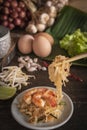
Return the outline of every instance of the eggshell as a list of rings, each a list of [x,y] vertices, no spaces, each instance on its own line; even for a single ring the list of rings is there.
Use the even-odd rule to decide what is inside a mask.
[[[52,48],[50,43],[48,39],[43,36],[35,36],[35,38],[33,42],[33,50],[36,55],[40,57],[47,57],[51,52]]]
[[[45,32],[39,32],[41,33],[37,33],[37,37],[39,35],[43,36],[48,39],[51,45],[55,44],[54,43],[54,38],[49,34]]]
[[[28,54],[32,52],[32,41],[34,40],[33,36],[26,34],[22,36],[21,36],[18,41],[18,50],[23,54]]]

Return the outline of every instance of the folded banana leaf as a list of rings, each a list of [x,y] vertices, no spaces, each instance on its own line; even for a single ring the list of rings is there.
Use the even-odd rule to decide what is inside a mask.
[[[62,55],[69,56],[67,52],[64,50],[60,48],[59,41],[67,34],[72,34],[76,29],[80,28],[82,32],[87,32],[87,13],[84,12],[80,10],[70,6],[65,6],[61,11],[59,16],[57,18],[53,26],[47,29],[46,32],[47,32],[53,36],[55,41],[55,43],[53,47],[52,54],[51,52],[50,56],[49,56],[44,59],[52,61],[56,55],[60,55],[60,54]],[[80,60],[72,63],[75,65],[87,66],[87,59],[83,60]]]

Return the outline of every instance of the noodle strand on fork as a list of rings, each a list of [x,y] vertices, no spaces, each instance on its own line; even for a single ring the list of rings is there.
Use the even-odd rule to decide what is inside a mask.
[[[48,66],[49,79],[53,82],[54,82],[54,84],[56,87],[57,91],[58,101],[60,101],[61,100],[63,95],[62,94],[62,86],[64,85],[65,87],[65,82],[68,82],[68,78],[67,78],[70,74],[70,70],[71,62],[75,61],[80,59],[87,58],[87,53],[84,53],[80,54],[76,56],[69,58],[66,57],[61,55],[55,57],[54,61]]]
[[[55,85],[57,90],[57,94],[58,102],[60,102],[63,96],[62,93],[62,86],[64,85],[65,87],[65,82],[69,82],[68,81],[67,77],[70,75],[70,69],[71,63],[67,62],[64,62],[68,59],[64,56],[58,55],[60,56],[56,56],[54,60],[49,66],[48,68],[49,78],[53,83],[54,81],[54,85]],[[60,63],[62,64],[57,64]]]

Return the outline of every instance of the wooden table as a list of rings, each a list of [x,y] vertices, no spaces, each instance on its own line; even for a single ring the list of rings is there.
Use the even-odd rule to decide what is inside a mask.
[[[87,67],[73,66],[71,68],[71,73],[72,73],[78,77],[80,77],[83,81],[81,82],[77,77],[77,79],[70,77],[69,78],[69,82],[68,82],[66,87],[63,87],[63,91],[67,93],[71,98],[74,104],[74,112],[70,120],[63,126],[57,129],[60,130],[86,130],[87,128]],[[0,101],[0,130],[26,130],[28,129],[24,127],[17,123],[14,119],[11,114],[11,104],[16,95],[17,95],[21,92],[29,87],[29,88],[37,86],[45,85],[46,86],[50,86],[54,87],[54,86],[50,81],[48,77],[48,72],[46,71],[36,71],[38,72],[34,73],[36,77],[36,80],[32,79],[31,82],[32,84],[26,88],[26,87],[21,89],[23,90],[18,91],[14,97],[8,100],[2,101]],[[87,11],[87,0],[69,0],[71,1],[71,5],[81,9]],[[16,55],[10,64],[11,65],[17,64],[17,57]],[[83,2],[84,4],[81,3]],[[56,128],[55,130],[57,130]]]
[[[75,7],[83,11],[87,12],[87,0],[68,0],[70,1],[70,5]]]
[[[62,130],[82,130],[87,129],[87,67],[73,66],[71,68],[71,73],[72,73],[78,78],[69,77],[69,81],[66,86],[67,87],[63,87],[63,91],[67,93],[71,98],[74,104],[74,112],[70,120],[63,126],[57,129]],[[2,101],[0,101],[0,130],[27,130],[27,128],[25,128],[19,124],[15,121],[11,114],[11,104],[16,95],[24,90],[28,88],[31,88],[36,86],[40,86],[42,85],[54,87],[53,82],[52,84],[48,77],[48,72],[46,71],[36,71],[38,72],[33,72],[33,75],[34,73],[36,77],[35,81],[33,78],[31,81],[32,84],[27,87],[23,87],[22,90],[18,91],[14,97],[8,100]],[[17,56],[15,56],[10,65],[13,65],[17,63]],[[80,81],[80,79],[82,80],[84,81]]]

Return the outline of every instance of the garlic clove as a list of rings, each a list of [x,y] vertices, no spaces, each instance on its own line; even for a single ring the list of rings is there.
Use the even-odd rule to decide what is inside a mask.
[[[57,6],[59,11],[65,6],[61,3],[57,3],[59,4]]]
[[[37,69],[37,63],[34,63],[34,61],[31,65],[32,67],[36,67]]]
[[[19,66],[21,69],[25,66],[24,65],[23,63],[19,63],[18,67]]]
[[[57,15],[57,10],[55,6],[51,6],[49,9],[49,13],[48,11],[50,17],[51,17],[55,18]]]
[[[55,20],[56,19],[51,17],[48,21],[47,24],[47,26],[52,26],[54,24]]]
[[[46,25],[44,24],[38,23],[36,26],[37,30],[40,32],[44,31],[46,29]]]
[[[49,15],[46,13],[42,13],[40,16],[40,17],[39,21],[43,24],[47,24],[47,22],[49,19]]]
[[[28,26],[26,27],[26,31],[32,34],[33,32],[33,34],[37,32],[37,30],[36,26],[32,23],[28,24]]]
[[[23,63],[21,64],[26,64],[25,59],[24,61],[24,56],[23,58],[22,56],[18,58],[18,62]]]
[[[38,58],[34,58],[33,60],[35,64],[36,63],[38,62]]]
[[[42,68],[40,64],[37,64],[37,69],[39,70],[43,69]]]
[[[31,67],[30,63],[26,63],[26,66],[25,64],[26,69],[29,69]]]
[[[50,0],[46,2],[46,5],[49,7],[53,6],[52,5],[52,0],[51,2]]]
[[[24,59],[25,61],[29,61],[30,57],[29,56],[25,56]]]
[[[51,6],[50,9],[51,14],[52,13],[56,12],[56,7],[55,6]]]
[[[31,67],[27,69],[29,73],[30,72],[37,71],[37,68],[33,67]]]
[[[40,68],[44,71],[46,71],[48,69],[45,67]]]
[[[33,60],[30,58],[28,62],[31,64],[33,63]]]

